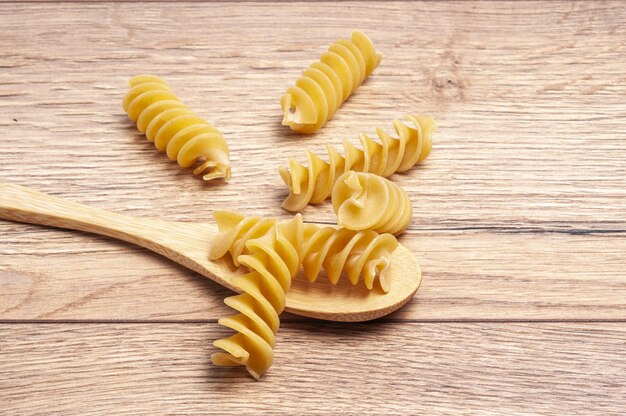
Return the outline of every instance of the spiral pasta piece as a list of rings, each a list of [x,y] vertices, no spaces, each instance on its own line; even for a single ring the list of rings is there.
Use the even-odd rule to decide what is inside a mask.
[[[302,210],[310,203],[318,203],[323,201],[329,196],[338,177],[348,171],[367,172],[387,178],[396,172],[403,172],[424,160],[430,153],[432,146],[432,134],[436,127],[435,120],[431,116],[408,115],[404,118],[409,122],[410,126],[396,119],[393,123],[398,137],[392,137],[381,129],[377,128],[378,142],[363,133],[359,134],[360,149],[347,141],[343,142],[344,153],[343,157],[332,145],[327,145],[328,162],[311,152],[307,151],[308,167],[293,159],[289,159],[289,168],[285,167],[278,168],[281,177],[289,189],[289,194],[282,204],[283,208],[293,212]]]
[[[332,44],[327,51],[321,56],[319,61],[312,64],[296,82],[294,86],[291,86],[281,98],[281,106],[284,113],[283,124],[300,133],[312,133],[324,126],[327,121],[331,119],[336,111],[343,103],[364,81],[380,63],[382,55],[376,52],[373,43],[365,34],[359,31],[353,31],[350,40],[342,39]]]
[[[386,275],[390,265],[391,253],[399,246],[396,238],[390,234],[380,234],[371,230],[360,231],[310,224],[303,225],[302,264],[306,278],[312,282],[316,280],[322,268],[333,285],[339,281],[341,274],[345,273],[352,284],[356,285],[362,277],[366,288],[373,289],[375,281],[379,280],[379,285],[386,293],[391,285]],[[209,257],[213,260],[230,253],[235,265],[239,266],[238,257],[245,253],[246,242],[263,236],[278,223],[275,219],[264,219],[257,217],[246,217],[240,214],[228,211],[216,211],[214,215],[219,227],[220,232],[213,242]]]
[[[349,280],[354,285],[358,285],[361,276],[366,287],[371,290],[377,280],[381,289],[386,293],[390,288],[390,283],[387,275],[391,265],[391,255],[398,246],[398,242],[392,234],[380,234],[372,230],[356,231],[344,228],[320,227],[314,224],[304,224],[304,237],[305,245],[304,250],[303,267],[306,278],[311,282],[315,282],[323,268],[332,285],[338,282],[342,272],[346,274]]]
[[[337,180],[332,191],[332,205],[337,217],[337,225],[353,230],[373,230],[380,233],[398,234],[405,230],[411,220],[412,206],[407,193],[398,185],[380,176],[368,173],[349,171],[340,176]]]
[[[237,214],[221,212],[216,218],[221,232],[229,236],[217,242],[218,245],[229,241],[243,243],[231,249],[226,248],[237,256],[232,259],[250,270],[246,275],[233,279],[233,284],[241,289],[242,293],[225,299],[227,305],[239,312],[236,316],[221,319],[217,322],[236,331],[235,335],[215,341],[213,345],[223,350],[212,355],[213,364],[220,366],[236,366],[245,365],[250,374],[258,380],[269,368],[273,360],[273,350],[275,343],[275,337],[279,327],[279,315],[285,308],[285,294],[290,288],[292,279],[298,271],[301,262],[303,243],[303,224],[301,215],[297,215],[293,220],[279,223],[255,218],[245,218]],[[211,253],[212,258],[226,252],[221,249]]]
[[[230,179],[231,174],[228,145],[218,129],[195,114],[175,96],[166,82],[161,78],[150,75],[140,75],[130,79],[129,84],[131,88],[123,100],[123,107],[132,121],[136,122],[138,129],[161,151],[165,151],[170,160],[176,160],[179,165],[184,168],[198,165],[192,172],[197,175],[203,175],[204,180],[219,178]]]

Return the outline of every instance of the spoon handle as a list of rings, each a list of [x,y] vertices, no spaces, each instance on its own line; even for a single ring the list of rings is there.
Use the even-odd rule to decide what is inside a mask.
[[[12,184],[0,183],[0,218],[19,222],[43,225],[89,232],[107,236],[140,245],[145,246],[145,240],[142,236],[145,232],[147,225],[153,225],[156,220],[132,217],[87,206],[38,192],[28,188]]]

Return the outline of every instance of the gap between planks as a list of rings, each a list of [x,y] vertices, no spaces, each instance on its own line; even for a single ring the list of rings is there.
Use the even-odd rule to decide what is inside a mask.
[[[541,224],[522,226],[454,226],[430,227],[413,224],[409,224],[405,232],[413,231],[416,232],[459,232],[463,231],[482,232],[489,234],[511,233],[516,234],[555,234],[578,235],[599,235],[622,234],[626,233],[626,228],[619,227],[624,223],[617,221],[602,221],[595,223],[589,223],[563,222],[562,228],[553,226],[542,226]],[[20,229],[18,233],[25,234],[31,232],[40,233],[42,225],[19,223],[12,223],[15,224],[26,225],[25,229]],[[68,231],[95,236],[116,241],[120,241],[105,236],[57,227],[43,226],[44,228]],[[305,220],[304,223],[309,223],[321,225],[337,226],[336,222],[322,220],[318,221],[309,221]],[[50,195],[74,202],[74,199],[50,193]],[[286,211],[283,212],[288,218],[296,214]],[[126,215],[123,211],[110,211]],[[138,218],[153,218],[146,216],[141,216]],[[155,215],[155,219],[163,219]],[[12,221],[0,220],[7,223]],[[282,217],[275,217],[279,219],[286,219]],[[213,221],[206,221],[206,223],[213,223]],[[268,219],[269,216],[262,216]],[[182,222],[192,222],[183,220]],[[613,229],[612,225],[617,225]]]
[[[509,323],[513,324],[526,323],[532,324],[535,323],[539,324],[550,323],[558,324],[583,323],[626,323],[626,318],[622,319],[504,319],[392,319],[382,318],[374,321],[358,322],[332,322],[333,325],[343,325],[350,326],[352,325],[409,323],[422,324],[504,324]],[[96,324],[126,324],[130,325],[137,324],[163,325],[176,324],[217,324],[218,319],[162,320],[138,320],[128,319],[118,320],[114,319],[108,320],[104,319],[90,320],[81,319],[75,320],[71,319],[55,320],[39,320],[35,319],[15,320],[0,320],[0,325],[9,324],[9,325],[34,324],[53,325]],[[281,320],[282,324],[310,324],[327,322],[310,318],[288,318]]]

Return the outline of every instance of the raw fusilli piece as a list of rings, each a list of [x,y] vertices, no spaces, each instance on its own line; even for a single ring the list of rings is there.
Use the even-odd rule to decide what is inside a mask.
[[[360,277],[368,289],[373,289],[374,282],[378,281],[380,288],[385,292],[389,291],[391,282],[387,280],[387,273],[391,265],[391,255],[398,246],[398,242],[392,234],[380,234],[372,230],[356,231],[344,228],[322,227],[312,224],[305,224],[304,231],[303,269],[308,280],[312,282],[316,280],[322,268],[326,271],[329,281],[333,284],[337,283],[342,273],[346,274],[350,282],[354,285],[358,284]]]
[[[373,230],[379,233],[399,234],[406,229],[411,219],[412,211],[412,205],[406,192],[398,185],[381,176],[368,173],[349,171],[339,177],[332,190],[332,205],[337,217],[337,225],[353,230]]]
[[[220,319],[218,323],[237,331],[234,335],[214,342],[214,345],[224,351],[212,354],[212,361],[218,366],[236,366],[245,365],[250,374],[258,380],[269,368],[273,360],[273,352],[275,337],[279,327],[279,315],[285,308],[285,294],[290,288],[292,279],[298,271],[301,262],[303,242],[303,225],[301,215],[297,215],[292,221],[278,223],[271,220],[269,228],[265,228],[269,221],[253,218],[245,218],[233,213],[222,213],[216,216],[220,231],[235,237],[232,241],[243,241],[244,247],[237,247],[232,250],[238,254],[233,260],[238,264],[245,266],[249,271],[246,275],[233,279],[233,284],[241,289],[242,293],[225,299],[226,304],[240,313],[234,316]],[[212,256],[226,251],[218,249]],[[224,238],[217,245],[230,239]],[[240,237],[237,232],[243,233]],[[237,230],[233,235],[232,230]]]
[[[301,211],[310,203],[318,203],[324,201],[330,194],[337,177],[348,171],[367,172],[384,177],[389,177],[395,172],[404,172],[423,160],[429,155],[432,145],[432,134],[436,127],[434,119],[429,116],[419,116],[409,115],[404,118],[413,125],[410,126],[396,119],[393,123],[398,137],[392,137],[381,129],[376,129],[380,142],[375,141],[364,133],[359,134],[359,139],[363,148],[359,149],[348,141],[343,142],[344,153],[343,157],[332,145],[327,145],[328,163],[312,152],[307,151],[308,167],[293,159],[289,159],[289,168],[281,167],[279,173],[289,189],[290,195],[284,200],[282,207],[290,211]]]
[[[379,64],[382,57],[375,49],[370,39],[363,33],[359,31],[353,31],[350,40],[342,39],[332,44],[319,60],[311,65],[296,82],[294,86],[290,87],[281,98],[281,105],[284,115],[282,124],[290,126],[293,130],[302,133],[312,133],[324,126],[327,121],[331,119],[336,111],[348,97],[352,95],[355,91]]]
[[[219,178],[230,179],[231,172],[229,158],[229,149],[227,143],[218,129],[195,114],[175,96],[166,82],[158,77],[150,75],[140,75],[130,79],[129,84],[131,88],[123,100],[123,107],[130,119],[136,122],[138,129],[146,135],[147,139],[153,142],[158,150],[165,151],[170,160],[176,160],[181,167],[186,168],[199,163],[192,173],[203,176],[204,181]]]

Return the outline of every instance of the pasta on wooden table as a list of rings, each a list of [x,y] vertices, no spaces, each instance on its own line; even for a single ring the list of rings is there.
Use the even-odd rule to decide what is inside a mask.
[[[323,127],[333,116],[336,111],[349,96],[353,94],[356,90],[373,71],[379,65],[382,55],[376,52],[373,43],[365,34],[359,31],[353,31],[350,40],[342,39],[332,44],[327,51],[321,56],[319,61],[310,65],[296,82],[294,86],[290,87],[281,98],[281,106],[284,113],[283,124],[300,133],[312,133]]]
[[[362,276],[366,288],[372,289],[376,280],[384,292],[388,291],[390,285],[385,276],[391,264],[391,255],[398,246],[397,240],[391,234],[379,234],[373,231],[355,231],[330,227],[320,227],[314,224],[303,224],[300,213],[289,221],[251,217],[228,211],[215,211],[214,216],[220,231],[212,243],[209,258],[215,260],[229,253],[235,265],[248,267],[249,273],[232,281],[243,293],[225,299],[226,304],[239,312],[235,317],[219,319],[219,323],[238,332],[231,337],[215,341],[214,345],[224,351],[213,354],[212,359],[215,364],[221,366],[244,365],[255,378],[262,376],[272,364],[275,338],[279,325],[279,315],[285,308],[285,295],[301,264],[309,281],[315,281],[323,268],[332,283],[336,283],[344,271],[352,283],[357,284]]]
[[[334,186],[332,193],[332,205],[337,217],[337,225],[353,230],[365,230],[370,229],[380,233],[398,234],[404,231],[410,223],[412,212],[412,206],[407,193],[398,185],[381,176],[368,173],[349,171],[340,176]]]
[[[396,119],[393,123],[398,137],[392,137],[380,128],[376,131],[381,142],[376,141],[363,133],[359,134],[360,149],[345,139],[343,143],[344,153],[343,157],[332,145],[327,144],[328,162],[307,150],[307,167],[294,159],[289,159],[289,167],[278,168],[281,177],[289,189],[289,194],[282,204],[283,208],[293,212],[300,211],[309,204],[322,202],[330,196],[334,184],[339,176],[348,171],[367,172],[387,178],[396,172],[403,172],[426,159],[432,149],[432,135],[437,126],[431,116],[407,115],[405,118],[409,125]]]
[[[231,174],[228,144],[218,129],[194,113],[175,96],[166,82],[158,77],[150,75],[140,75],[130,79],[129,84],[131,88],[123,100],[123,107],[130,119],[136,122],[138,129],[146,135],[147,139],[153,142],[158,150],[165,151],[170,160],[176,160],[181,167],[185,168],[198,165],[192,172],[197,175],[203,175],[204,180],[219,178],[230,179]]]

